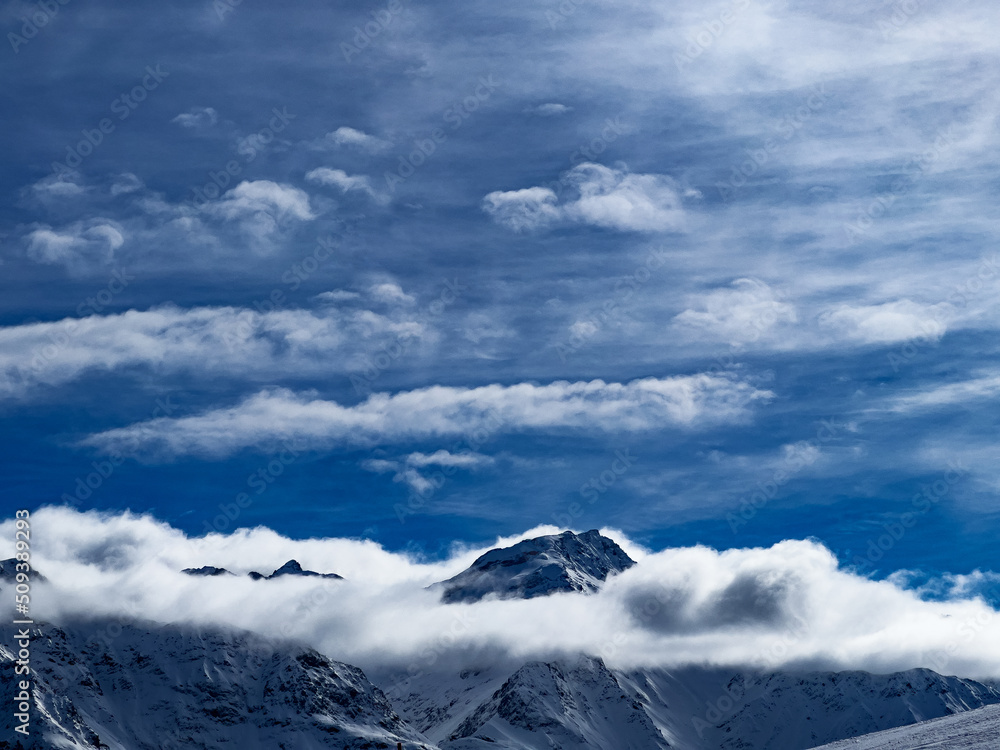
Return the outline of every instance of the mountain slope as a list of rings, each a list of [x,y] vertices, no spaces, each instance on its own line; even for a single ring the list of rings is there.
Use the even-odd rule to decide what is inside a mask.
[[[996,750],[1000,745],[1000,706],[994,705],[905,727],[875,733],[819,747],[813,750]]]
[[[764,673],[695,667],[673,670],[609,671],[599,659],[582,657],[526,664],[506,672],[494,666],[449,675],[443,669],[398,682],[387,676],[380,683],[407,686],[389,692],[400,715],[429,739],[450,750],[492,747],[541,750],[553,747],[670,747],[682,750],[803,750],[814,745],[1000,702],[1000,690],[975,682],[917,669],[883,676],[860,672]]]
[[[400,720],[381,691],[374,687],[359,669],[327,659],[311,649],[272,643],[256,635],[194,628],[106,622],[76,623],[69,629],[46,624],[33,629],[31,658],[34,686],[32,733],[38,747],[71,749],[95,748],[98,742],[112,750],[216,749],[223,748],[314,750],[321,748],[395,748],[398,741],[410,748],[430,745]],[[0,660],[4,690],[13,696],[12,626],[1,626]],[[4,737],[16,737],[7,711],[0,720]]]
[[[449,603],[478,601],[491,594],[501,598],[532,598],[558,592],[593,592],[612,574],[622,572],[636,564],[614,541],[603,536],[595,529],[578,535],[570,532],[524,540],[508,548],[493,549],[481,556],[465,571],[431,588],[442,591],[442,600]]]

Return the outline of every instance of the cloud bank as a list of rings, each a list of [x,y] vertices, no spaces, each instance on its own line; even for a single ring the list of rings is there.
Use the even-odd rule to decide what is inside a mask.
[[[445,606],[425,586],[458,573],[489,547],[558,530],[546,526],[478,548],[455,546],[445,560],[431,561],[385,550],[374,542],[348,539],[289,540],[265,528],[192,538],[151,517],[45,508],[33,514],[34,563],[50,582],[34,584],[37,616],[57,622],[81,615],[227,625],[302,639],[334,658],[364,666],[406,664],[453,651],[473,661],[486,651],[522,659],[582,651],[603,656],[612,667],[669,666],[696,663],[769,667],[796,666],[883,671],[920,667],[973,677],[1000,677],[1000,622],[995,611],[971,593],[973,584],[1000,583],[1000,577],[984,572],[937,582],[944,599],[926,602],[899,577],[876,582],[839,568],[831,552],[810,541],[784,541],[772,547],[718,551],[704,547],[646,551],[611,529],[603,532],[620,542],[639,565],[614,578],[595,596],[564,594],[523,601],[489,601]],[[288,579],[257,583],[244,576],[250,570],[274,569],[293,557],[308,569],[341,574],[347,580]],[[238,577],[197,578],[178,573],[183,567],[224,566]],[[3,523],[3,539],[13,539],[13,520]],[[13,553],[9,542],[4,542],[2,555]]]

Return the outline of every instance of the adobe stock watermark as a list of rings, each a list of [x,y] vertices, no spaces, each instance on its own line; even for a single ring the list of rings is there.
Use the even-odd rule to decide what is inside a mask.
[[[834,440],[844,428],[832,418],[822,420],[814,438],[787,446],[781,462],[768,479],[759,481],[753,491],[741,498],[739,513],[727,513],[726,520],[734,534],[749,523],[766,505],[778,495],[779,490],[800,472],[815,463],[821,455],[820,446]]]
[[[351,63],[354,57],[371,47],[372,43],[389,27],[404,8],[404,3],[410,0],[388,0],[384,7],[370,12],[371,19],[360,25],[356,25],[353,29],[354,33],[350,42],[341,42],[340,49],[347,63]]]
[[[674,53],[673,59],[678,71],[681,71],[713,47],[716,42],[733,26],[739,17],[740,13],[751,6],[751,0],[732,0],[730,7],[723,9],[717,16],[702,23],[695,32],[689,34],[686,39],[687,44],[683,51]]]
[[[397,503],[393,505],[393,511],[401,524],[405,523],[406,518],[424,510],[429,502],[447,483],[448,479],[456,473],[457,466],[443,466],[425,478],[425,483],[420,487],[411,487],[406,503]],[[467,453],[478,453],[481,446],[491,440],[505,425],[505,421],[499,412],[491,408],[486,410],[484,419],[481,425],[469,431],[463,439],[447,450],[456,455]]]
[[[142,445],[143,430],[139,429],[131,435],[128,445],[110,451],[104,459],[92,461],[90,468],[94,470],[76,477],[72,493],[64,491],[60,498],[63,503],[75,508],[89,499],[104,486],[132,453]],[[171,394],[155,399],[155,405],[146,421],[173,416],[177,406],[171,402]]]
[[[394,194],[397,186],[408,179],[435,154],[442,145],[447,141],[449,133],[442,127],[436,127],[426,136],[413,141],[414,148],[409,154],[399,157],[396,171],[384,171],[384,179],[387,191]],[[450,132],[457,131],[474,113],[490,99],[501,84],[492,74],[479,77],[477,85],[470,93],[442,112],[443,122],[450,126]]]
[[[621,277],[615,282],[612,294],[584,317],[576,321],[571,328],[568,340],[556,343],[553,347],[563,363],[567,362],[569,357],[578,351],[603,329],[624,314],[623,306],[652,278],[655,272],[666,264],[667,252],[661,249],[652,252],[630,273]]]
[[[756,148],[744,150],[747,158],[738,164],[732,166],[728,182],[716,181],[716,187],[722,200],[730,200],[738,190],[746,185],[749,179],[753,177],[772,160],[781,149],[801,132],[803,126],[821,110],[831,96],[826,90],[825,83],[820,83],[799,107],[792,113],[783,117],[775,126],[777,136],[768,138]]]
[[[377,379],[397,361],[409,352],[411,346],[418,336],[412,333],[402,332],[375,351],[365,355],[363,359],[364,369],[359,373],[352,373],[349,378],[356,394],[360,396],[370,395],[373,391],[373,385]],[[456,302],[459,296],[468,289],[456,279],[445,279],[438,297],[429,304],[420,322],[425,323],[440,317],[447,308]]]
[[[570,528],[574,525],[574,521],[584,515],[588,506],[592,506],[636,463],[637,459],[631,452],[631,448],[627,448],[615,450],[613,459],[605,470],[592,477],[579,488],[579,494],[583,502],[579,501],[571,502],[564,512],[553,512],[551,516],[556,525],[562,528]]]
[[[39,0],[30,11],[19,17],[23,22],[19,34],[12,32],[8,33],[7,37],[12,47],[14,54],[18,54],[21,47],[37,36],[58,14],[62,6],[69,4],[70,0]]]
[[[266,126],[242,140],[237,148],[237,153],[242,159],[229,161],[220,169],[207,171],[207,182],[200,187],[192,187],[193,197],[188,200],[188,204],[196,208],[200,208],[210,201],[218,199],[243,171],[246,166],[252,162],[263,148],[274,140],[278,133],[281,133],[296,116],[288,112],[287,107],[279,108],[275,107],[271,110],[273,115]]]
[[[906,162],[903,168],[903,176],[895,179],[888,189],[871,200],[868,205],[862,208],[853,222],[844,224],[845,235],[849,244],[853,245],[865,238],[877,220],[886,216],[895,203],[918,185],[946,152],[948,148],[955,144],[954,123],[937,132],[932,145]]]
[[[81,320],[67,317],[46,333],[47,343],[39,345],[32,349],[27,366],[18,368],[21,382],[30,382],[55,361],[70,346],[81,327]],[[76,313],[81,318],[102,313],[113,301],[116,296],[124,291],[136,278],[123,270],[115,269],[111,274],[108,284],[92,296],[88,297],[77,306]]]
[[[877,20],[875,26],[880,33],[883,41],[889,41],[896,37],[902,29],[906,27],[913,18],[921,9],[922,5],[920,0],[898,0],[891,5],[891,12]]]
[[[850,563],[864,574],[874,573],[876,564],[904,538],[907,532],[911,529],[961,482],[971,471],[958,460],[949,461],[948,468],[940,478],[927,485],[921,485],[920,492],[914,494],[911,500],[911,510],[901,514],[897,520],[882,524],[883,533],[876,537],[869,538],[863,555],[855,554]],[[851,550],[847,549],[844,556],[850,556]]]
[[[219,513],[211,521],[205,520],[204,525],[205,533],[222,533],[238,520],[244,511],[252,505],[255,499],[262,495],[284,474],[286,469],[296,461],[304,450],[303,446],[293,444],[291,440],[283,442],[282,449],[273,454],[246,478],[246,490],[242,490],[234,496],[232,502],[218,504]]]
[[[52,162],[53,173],[60,174],[78,167],[102,144],[107,136],[114,132],[117,126],[112,118],[104,117],[98,121],[94,128],[86,128],[81,131],[83,138],[75,144],[67,145],[65,162]],[[127,120],[131,115],[148,96],[150,92],[155,91],[170,74],[162,69],[161,64],[145,67],[145,73],[133,87],[123,92],[110,103],[110,112],[116,115],[119,122]]]
[[[948,307],[937,306],[932,309],[929,319],[920,321],[921,333],[903,342],[897,350],[887,353],[887,360],[897,374],[905,366],[909,364],[924,350],[939,341],[947,329]],[[979,296],[997,276],[1000,269],[1000,255],[995,253],[991,258],[983,258],[978,268],[960,284],[954,287],[944,302],[956,308],[966,308],[972,300]]]

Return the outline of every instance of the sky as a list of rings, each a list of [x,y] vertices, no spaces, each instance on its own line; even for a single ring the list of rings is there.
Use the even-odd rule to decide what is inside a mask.
[[[3,516],[53,505],[117,515],[130,509],[191,538],[265,526],[287,539],[354,538],[430,560],[451,560],[455,541],[476,546],[537,527],[616,529],[644,548],[778,549],[782,540],[808,540],[852,573],[927,593],[928,582],[998,571],[1000,460],[995,442],[1000,375],[996,177],[1000,8],[990,2],[632,2],[624,0],[296,3],[292,9],[248,0],[109,3],[54,0],[0,5],[6,47],[0,53],[3,159],[0,175],[0,437],[4,466]]]

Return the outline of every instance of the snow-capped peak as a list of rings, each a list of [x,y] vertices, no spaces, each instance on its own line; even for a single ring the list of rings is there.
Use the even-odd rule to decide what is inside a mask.
[[[491,550],[478,558],[467,570],[434,586],[443,590],[442,599],[448,603],[477,601],[489,595],[495,595],[501,598],[531,598],[559,592],[594,592],[611,574],[620,573],[636,564],[613,540],[603,536],[595,529],[581,534],[567,532],[524,540],[510,547]]]

